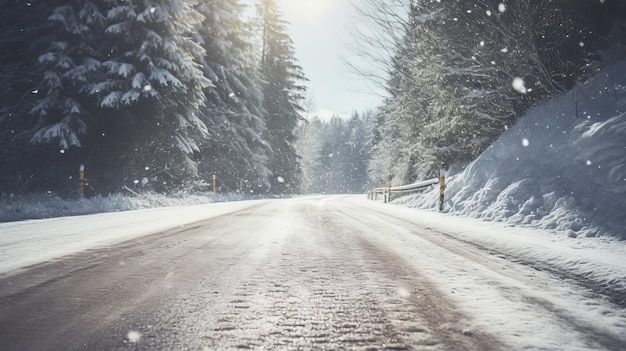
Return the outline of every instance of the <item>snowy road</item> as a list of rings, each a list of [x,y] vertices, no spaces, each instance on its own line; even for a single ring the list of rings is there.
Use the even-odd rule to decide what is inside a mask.
[[[464,234],[492,230],[472,221],[365,201],[360,197],[322,196],[287,200],[248,202],[201,221],[117,243],[110,243],[22,269],[6,272],[0,280],[0,350],[145,349],[181,350],[246,349],[336,349],[497,350],[520,349],[581,350],[596,349],[623,350],[626,346],[626,313],[582,280],[563,276],[549,258],[529,265],[528,257],[540,257],[541,244],[529,254],[481,239],[480,244],[468,241]],[[613,263],[610,252],[597,260],[585,261],[623,274],[624,267]],[[0,227],[19,231],[20,224],[8,224]],[[37,248],[37,235],[26,246]],[[435,224],[450,227],[447,233]]]

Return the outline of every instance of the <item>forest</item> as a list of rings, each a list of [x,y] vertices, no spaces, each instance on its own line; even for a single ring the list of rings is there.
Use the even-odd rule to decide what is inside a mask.
[[[372,123],[372,113],[367,112],[361,115],[355,111],[348,120],[334,115],[329,121],[323,121],[316,117],[308,119],[308,123],[303,123],[297,130],[298,140],[296,148],[301,156],[302,180],[302,192],[309,194],[325,193],[330,194],[358,194],[365,193],[368,189],[370,182],[367,176],[367,168],[370,157],[369,128]]]
[[[251,12],[239,0],[52,0],[42,1],[0,0],[0,147],[0,194],[21,194],[49,192],[65,197],[76,197],[80,164],[86,166],[87,195],[104,195],[127,191],[198,192],[209,190],[211,177],[217,174],[220,191],[265,194],[356,192],[382,182],[406,183],[436,175],[440,168],[470,163],[532,106],[562,95],[608,65],[625,59],[626,2],[621,0],[523,0],[517,1],[363,0],[354,3],[366,30],[356,28],[356,54],[384,74],[372,74],[367,67],[357,68],[358,73],[384,88],[385,98],[375,111],[354,114],[350,119],[323,121],[303,113],[307,77],[298,63],[287,22],[283,20],[276,0],[260,0]]]
[[[184,189],[191,191],[207,190],[212,174],[217,174],[222,191],[239,190],[252,193],[294,193],[300,188],[300,173],[295,147],[295,128],[301,120],[299,103],[303,96],[305,78],[296,60],[292,43],[276,2],[269,0],[260,1],[253,16],[244,16],[245,7],[236,0],[205,1],[189,0],[135,0],[19,1],[3,0],[0,24],[0,81],[0,193],[52,192],[66,197],[76,195],[80,165],[84,164],[88,185],[84,192],[105,195],[126,189],[165,192]]]
[[[375,182],[390,179],[400,184],[438,175],[439,168],[462,167],[473,160],[532,107],[563,95],[606,67],[624,60],[626,44],[626,2],[622,0],[530,0],[508,1],[484,0],[454,1],[426,0],[366,0],[359,13],[369,24],[368,30],[357,31],[359,53],[370,66],[379,66],[386,74],[377,76],[370,68],[357,67],[360,74],[370,77],[384,87],[387,94],[376,115],[371,141],[370,179]],[[389,57],[380,57],[381,47],[385,47]],[[551,116],[546,116],[545,125],[549,128]],[[401,10],[406,10],[409,16],[403,16]],[[578,100],[586,97],[575,95]]]

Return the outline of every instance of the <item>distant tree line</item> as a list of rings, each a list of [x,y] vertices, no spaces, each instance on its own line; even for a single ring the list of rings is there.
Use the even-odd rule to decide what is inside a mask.
[[[442,1],[434,0],[367,0],[361,10],[362,17],[370,23],[370,28],[355,33],[360,52],[369,62],[378,63],[387,73],[384,84],[388,95],[377,112],[369,173],[373,181],[392,177],[400,184],[436,175],[440,165],[465,164],[473,160],[533,105],[563,94],[607,65],[625,57],[626,39],[626,2],[621,0],[592,1],[586,0],[523,0],[517,1],[485,0]],[[392,54],[384,59],[380,52]],[[370,78],[369,72],[358,71]],[[548,126],[550,116],[545,117]]]
[[[42,1],[0,0],[0,185],[0,193],[20,193],[49,191],[67,196],[77,193],[79,164],[84,164],[92,191],[98,194],[145,189],[165,192],[206,188],[213,174],[217,174],[219,186],[226,191],[289,193],[299,191],[301,174],[295,149],[293,145],[305,78],[295,59],[293,46],[275,0],[259,0],[256,15],[248,19],[239,0],[104,0]]]
[[[349,120],[335,116],[328,121],[323,121],[316,117],[312,118],[308,123],[302,123],[298,131],[300,136],[297,147],[302,157],[303,190],[307,193],[346,194],[364,193],[369,188],[369,181],[367,175],[367,167],[370,157],[370,137],[371,113],[365,113],[360,116],[356,111]]]

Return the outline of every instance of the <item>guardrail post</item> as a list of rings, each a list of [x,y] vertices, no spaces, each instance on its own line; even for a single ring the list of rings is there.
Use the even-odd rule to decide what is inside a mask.
[[[445,182],[445,172],[443,168],[441,168],[440,171],[440,177],[439,181],[440,187],[439,208],[439,212],[443,211],[444,207],[444,202]]]

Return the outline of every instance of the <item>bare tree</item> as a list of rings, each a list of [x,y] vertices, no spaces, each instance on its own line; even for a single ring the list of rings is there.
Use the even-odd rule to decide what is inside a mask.
[[[402,40],[408,24],[408,12],[410,0],[352,0],[352,4],[356,11],[354,22],[349,31],[352,41],[345,44],[350,48],[352,55],[343,59],[351,74],[367,83],[370,92],[384,90],[387,86],[392,59]]]

